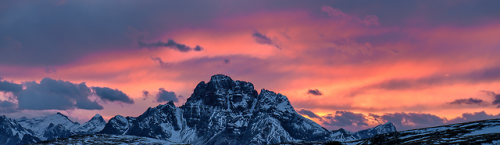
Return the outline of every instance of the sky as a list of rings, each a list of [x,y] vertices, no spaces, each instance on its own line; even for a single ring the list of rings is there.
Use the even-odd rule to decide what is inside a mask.
[[[236,80],[252,82],[257,90],[264,88],[286,95],[297,112],[330,130],[343,128],[352,132],[368,128],[391,121],[398,130],[404,130],[500,117],[500,1],[441,0],[373,1],[305,1],[299,0],[247,1],[227,0],[205,1],[200,0],[176,1],[148,0],[144,1],[58,0],[41,1],[7,0],[0,3],[0,114],[12,118],[44,116],[60,112],[81,123],[86,121],[96,114],[101,114],[106,120],[116,115],[138,116],[148,108],[174,101],[177,106],[182,106],[200,81],[208,81],[213,74],[225,74]]]

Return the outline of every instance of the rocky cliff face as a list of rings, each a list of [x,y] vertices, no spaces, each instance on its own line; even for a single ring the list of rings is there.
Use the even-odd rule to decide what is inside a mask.
[[[214,75],[208,83],[202,82],[197,85],[192,95],[182,107],[176,107],[172,102],[149,109],[143,114],[136,118],[117,116],[111,119],[104,129],[99,133],[112,134],[119,134],[143,136],[175,142],[198,144],[262,144],[308,140],[312,140],[319,141],[330,140],[338,136],[327,130],[316,123],[299,115],[294,109],[288,100],[286,96],[264,89],[261,90],[260,94],[255,90],[253,84],[249,82],[239,81],[234,81],[230,77],[223,75]]]

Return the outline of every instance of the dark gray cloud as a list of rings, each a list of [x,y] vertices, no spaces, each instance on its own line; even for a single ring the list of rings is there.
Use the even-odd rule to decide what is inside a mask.
[[[461,74],[451,74],[448,76],[443,75],[426,77],[415,79],[393,79],[384,81],[369,85],[364,86],[350,91],[347,96],[353,97],[358,95],[363,94],[370,90],[374,89],[389,90],[419,90],[433,87],[438,86],[452,85],[456,83],[466,83],[471,84],[488,82],[492,82],[500,80],[500,66],[496,66],[498,67],[493,67],[484,69],[476,70],[467,73]],[[500,104],[500,100],[498,103]]]
[[[60,110],[76,109],[97,110],[103,109],[103,107],[96,102],[89,100],[88,96],[92,95],[89,87],[87,87],[85,83],[76,84],[66,81],[60,80],[56,80],[49,78],[43,78],[40,83],[34,82],[23,82],[26,88],[17,94],[16,97],[18,101],[18,105],[20,109],[39,110],[57,109]]]
[[[44,72],[47,73],[56,73],[57,72],[55,68],[54,67],[50,67],[46,66],[44,68]]]
[[[498,105],[497,108],[500,108],[500,94],[496,94],[495,92],[491,91],[487,91],[483,90],[482,92],[484,92],[493,97],[494,97],[494,101],[491,103],[494,105]]]
[[[256,33],[252,34],[253,37],[257,43],[264,44],[272,45],[273,44],[271,39],[264,35],[258,32],[254,32]]]
[[[12,107],[16,106],[16,104],[12,102],[8,101],[0,101],[0,107],[5,108]]]
[[[142,92],[143,96],[149,96],[149,91],[143,90]]]
[[[92,87],[92,89],[99,98],[105,101],[115,102],[116,101],[131,104],[135,103],[134,102],[131,98],[121,91],[117,89],[113,89],[106,87]]]
[[[323,95],[322,92],[321,92],[317,89],[312,90],[314,89],[309,89],[307,93],[308,94],[310,94],[318,96]]]
[[[321,118],[321,117],[317,115],[313,112],[305,109],[300,109],[302,110],[296,111],[300,114],[307,115],[308,117],[313,118]]]
[[[156,102],[166,102],[170,101],[177,102],[179,101],[176,94],[174,93],[176,92],[171,92],[167,91],[163,88],[160,88],[158,94],[156,96]]]
[[[485,110],[480,112],[468,113],[463,113],[461,117],[459,117],[452,119],[447,122],[448,124],[459,123],[474,121],[490,119],[500,118],[500,114],[494,115],[490,114],[486,114]]]
[[[152,60],[159,63],[161,65],[167,64],[165,62],[164,63],[160,57],[155,57],[151,56],[151,60]]]
[[[478,104],[478,105],[483,103],[484,101],[480,99],[470,98],[466,99],[457,99],[454,101],[449,103],[449,104],[456,105],[467,104],[469,105],[474,104]]]
[[[24,87],[20,84],[16,84],[16,83],[9,82],[0,78],[0,92],[11,92],[15,94],[16,93],[20,92],[23,88]]]
[[[199,46],[197,46],[193,48],[187,46],[183,44],[180,44],[170,39],[166,42],[159,41],[155,43],[147,43],[139,41],[139,43],[138,41],[140,47],[145,48],[151,49],[155,49],[163,47],[167,47],[173,49],[175,49],[181,52],[187,52],[191,50],[198,51],[200,51],[204,49]]]
[[[493,105],[498,105],[497,108],[500,108],[500,94],[496,94],[495,96],[495,100],[493,101]]]
[[[17,106],[18,105],[14,103],[9,101],[1,101],[0,99],[0,113],[11,113],[16,112],[18,111]]]
[[[149,96],[149,91],[143,90],[142,92],[143,96],[143,100],[146,100]]]
[[[321,120],[323,124],[331,126],[345,127],[346,126],[365,126],[369,125],[367,123],[368,121],[364,115],[360,113],[355,113],[348,111],[336,111],[335,115],[330,114],[325,116],[323,116]]]
[[[229,64],[230,62],[230,60],[228,59],[224,59],[224,63]]]
[[[12,102],[8,102],[6,101],[0,102],[0,107],[4,107],[0,112],[14,112],[18,110],[49,110],[53,109],[62,110],[83,109],[88,110],[100,110],[104,108],[95,101],[90,100],[89,98],[94,92],[102,101],[109,101],[113,102],[117,101],[132,104],[135,102],[121,91],[115,89],[115,90],[105,87],[89,87],[83,82],[79,84],[61,80],[56,80],[49,78],[44,78],[38,83],[33,81],[31,82],[25,82],[21,85],[5,81],[0,81],[0,91],[7,92],[12,92],[14,96],[10,99],[17,99],[17,108],[12,106]],[[23,85],[27,88],[23,89]],[[6,111],[6,108],[10,110]]]
[[[445,118],[441,118],[437,116],[432,114],[418,113],[408,113],[402,112],[400,113],[387,113],[383,115],[380,116],[371,114],[371,116],[377,119],[378,120],[383,120],[388,121],[393,123],[398,130],[399,131],[412,129],[417,128],[430,127],[435,126],[442,125],[447,121]]]
[[[255,40],[257,43],[262,44],[270,45],[275,47],[279,49],[281,49],[281,47],[273,42],[273,40],[272,40],[268,37],[258,32],[256,32],[252,34],[252,36]]]

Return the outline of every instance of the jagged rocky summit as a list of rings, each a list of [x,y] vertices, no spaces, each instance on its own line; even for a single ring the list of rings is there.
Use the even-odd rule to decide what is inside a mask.
[[[83,125],[72,121],[66,116],[60,113],[55,114],[44,117],[11,119],[4,116],[0,117],[0,144],[10,145],[21,144],[29,144],[38,142],[42,144],[57,144],[80,143],[87,144],[91,140],[95,143],[102,142],[119,144],[124,143],[141,144],[142,141],[164,144],[177,143],[200,144],[267,144],[289,142],[318,141],[351,141],[370,137],[379,134],[387,133],[396,131],[392,123],[383,124],[373,128],[352,133],[347,132],[342,129],[334,131],[330,131],[322,127],[313,121],[303,117],[296,112],[288,100],[286,96],[264,89],[258,93],[251,82],[235,81],[224,75],[214,75],[209,82],[200,82],[195,88],[193,93],[184,105],[176,107],[172,101],[146,110],[143,114],[137,117],[126,117],[119,115],[112,118],[106,123],[99,113]]]
[[[202,81],[196,87],[193,93],[184,105],[177,107],[172,102],[152,108],[148,108],[146,112],[137,117],[125,117],[118,115],[110,119],[104,128],[100,133],[107,134],[112,134],[133,135],[147,137],[181,143],[200,144],[264,144],[285,142],[308,141],[349,140],[372,136],[377,133],[384,133],[395,131],[394,125],[388,130],[381,129],[364,133],[352,134],[341,134],[335,133],[324,128],[313,121],[303,117],[295,111],[286,96],[264,89],[261,90],[260,94],[255,90],[252,83],[238,80],[234,81],[228,76],[219,74],[212,76],[210,81],[206,83]]]

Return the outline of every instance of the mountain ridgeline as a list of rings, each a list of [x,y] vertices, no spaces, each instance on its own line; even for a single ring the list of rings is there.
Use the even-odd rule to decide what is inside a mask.
[[[337,131],[330,131],[322,127],[318,124],[302,116],[296,112],[288,100],[286,96],[281,95],[265,89],[261,90],[260,94],[255,90],[253,84],[249,82],[239,81],[233,81],[230,77],[223,75],[214,75],[208,83],[200,82],[196,87],[192,95],[182,107],[176,107],[172,102],[152,108],[148,108],[146,112],[136,118],[132,117],[124,117],[118,115],[110,119],[104,128],[100,133],[105,134],[112,134],[133,135],[165,140],[181,143],[202,144],[264,144],[286,142],[306,141],[353,140],[368,137],[381,133],[396,132],[395,128],[391,123],[375,127],[380,129],[372,131],[365,130],[366,133],[349,134],[345,132],[341,133]]]
[[[0,116],[0,144],[7,145],[26,144],[30,144],[38,142],[45,140],[51,140],[55,139],[68,137],[73,135],[88,134],[93,134],[103,129],[106,123],[102,117],[98,114],[91,119],[87,122],[81,125],[79,123],[71,121],[68,117],[60,113],[56,113],[48,116],[29,119],[24,117],[19,119],[11,119],[4,116]]]
[[[298,114],[291,105],[286,96],[264,89],[258,93],[254,88],[253,83],[235,80],[221,74],[212,76],[209,82],[200,82],[195,88],[193,93],[182,106],[176,107],[172,101],[146,110],[143,114],[137,117],[126,117],[119,115],[112,118],[106,123],[100,115],[96,115],[89,121],[81,125],[70,120],[60,113],[44,117],[30,119],[24,118],[13,120],[4,116],[0,118],[0,130],[6,130],[0,134],[0,144],[24,144],[56,139],[60,142],[70,136],[84,141],[90,138],[97,138],[109,135],[114,138],[127,138],[134,136],[149,138],[165,141],[167,143],[212,144],[226,144],[230,145],[243,144],[267,144],[289,142],[314,141],[352,141],[371,137],[378,134],[397,132],[392,123],[387,123],[376,127],[350,134],[344,130],[329,131],[318,124]],[[83,134],[96,134],[90,136]]]

